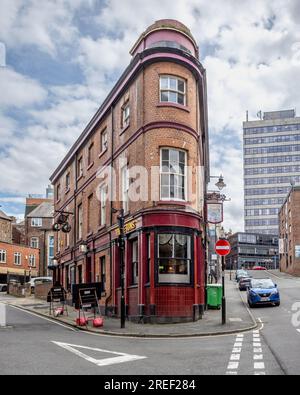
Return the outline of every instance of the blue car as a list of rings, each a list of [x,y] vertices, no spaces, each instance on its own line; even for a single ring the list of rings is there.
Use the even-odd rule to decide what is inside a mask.
[[[248,288],[248,305],[252,308],[258,305],[269,305],[280,306],[280,294],[278,289],[271,279],[252,279],[250,284]]]

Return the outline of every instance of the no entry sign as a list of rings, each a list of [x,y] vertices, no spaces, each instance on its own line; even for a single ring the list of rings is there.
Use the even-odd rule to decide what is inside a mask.
[[[215,249],[216,253],[221,256],[225,256],[229,255],[231,251],[231,247],[229,242],[226,240],[219,240],[216,244]]]

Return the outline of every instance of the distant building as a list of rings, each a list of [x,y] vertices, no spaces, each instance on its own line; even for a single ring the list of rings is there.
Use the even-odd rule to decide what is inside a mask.
[[[23,281],[25,277],[28,282],[30,276],[34,277],[38,276],[39,270],[39,250],[22,245],[16,245],[16,244],[0,242],[0,283],[4,284],[8,283],[10,279],[15,279],[19,281]]]
[[[8,216],[2,211],[0,211],[0,283],[7,283],[10,279],[14,278],[18,280],[27,279],[31,276],[37,276],[39,269],[39,250],[35,248],[29,248],[25,245],[21,245],[20,243],[15,243],[15,239],[16,235],[14,231],[14,218]],[[16,241],[22,241],[21,238]]]
[[[30,198],[26,199],[25,222],[25,232],[26,244],[32,248],[36,248],[40,250],[40,270],[39,275],[43,276],[48,275],[48,269],[47,269],[53,258],[54,234],[52,230],[54,209],[53,203],[52,199],[33,199]]]
[[[300,183],[300,117],[296,117],[295,110],[286,111],[268,112],[264,113],[261,120],[251,121],[245,122],[243,126],[244,130],[244,177],[245,199],[245,231],[251,233],[274,234],[278,234],[279,229],[278,222],[278,212],[290,190],[291,182],[296,183]]]
[[[16,220],[14,220],[12,224],[12,242],[15,244],[19,244],[24,245],[26,244],[25,227],[25,223],[24,221],[20,222],[16,222]]]
[[[226,258],[226,263],[227,269],[234,269],[234,270],[242,268],[250,269],[256,266],[262,266],[270,269],[279,268],[278,243],[278,235],[268,235],[249,233],[237,233],[228,238],[232,248],[231,253]]]
[[[12,217],[7,216],[4,212],[0,210],[0,242],[12,243],[12,224],[13,220]]]
[[[300,276],[300,186],[292,188],[287,198],[282,206],[279,214],[280,232],[280,238],[279,242],[280,248],[279,252],[280,254],[280,265],[281,271]]]

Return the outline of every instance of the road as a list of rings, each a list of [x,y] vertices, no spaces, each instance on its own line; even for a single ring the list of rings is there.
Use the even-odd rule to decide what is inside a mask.
[[[292,324],[292,306],[299,298],[300,279],[276,279],[282,293],[282,305],[278,308],[259,308],[252,311],[257,319],[262,321],[260,330],[242,334],[209,338],[165,339],[150,339],[97,336],[77,331],[12,307],[8,307],[8,324],[12,327],[0,330],[0,375],[12,375],[16,374],[33,375],[164,375],[269,375],[300,374],[300,334]]]

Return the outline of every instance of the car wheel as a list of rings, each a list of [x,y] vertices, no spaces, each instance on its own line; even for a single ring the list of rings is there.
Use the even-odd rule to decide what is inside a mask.
[[[248,300],[248,304],[251,309],[254,308],[254,305],[250,302]]]
[[[280,302],[276,303],[275,304],[276,307],[280,307],[281,302],[280,304]]]

